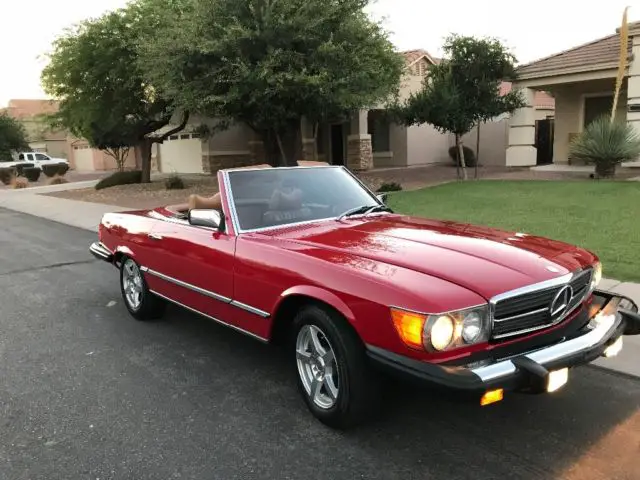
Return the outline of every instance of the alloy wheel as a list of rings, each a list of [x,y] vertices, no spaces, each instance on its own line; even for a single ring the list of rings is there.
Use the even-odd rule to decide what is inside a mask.
[[[306,392],[315,405],[323,409],[329,409],[335,405],[339,394],[339,382],[338,369],[333,349],[327,337],[321,329],[314,325],[306,324],[299,330],[296,341],[296,357],[299,376]]]

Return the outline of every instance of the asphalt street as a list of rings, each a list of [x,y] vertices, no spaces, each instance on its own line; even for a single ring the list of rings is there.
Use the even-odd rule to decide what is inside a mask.
[[[640,380],[589,366],[572,370],[568,387],[550,396],[509,396],[493,407],[481,408],[408,386],[390,384],[385,411],[373,424],[345,433],[329,430],[311,417],[298,396],[286,356],[280,351],[177,308],[170,308],[166,319],[148,324],[131,320],[121,302],[116,269],[91,258],[86,248],[95,237],[89,232],[0,209],[0,480],[56,479],[227,479],[502,479],[640,479]]]

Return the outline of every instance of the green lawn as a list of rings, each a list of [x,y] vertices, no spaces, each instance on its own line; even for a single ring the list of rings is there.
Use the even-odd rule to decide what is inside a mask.
[[[570,181],[470,181],[447,184],[415,191],[399,192],[389,195],[389,203],[397,212],[431,218],[448,219],[530,233],[564,241],[584,247],[596,253],[602,259],[604,276],[621,280],[640,281],[640,182]]]

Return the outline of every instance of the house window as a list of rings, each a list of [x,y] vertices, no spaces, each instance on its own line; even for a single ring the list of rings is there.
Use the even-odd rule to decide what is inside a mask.
[[[613,103],[613,95],[606,95],[608,96],[588,97],[584,98],[584,118],[583,127],[587,126],[596,119],[601,116],[605,115],[610,116]]]
[[[371,110],[368,114],[368,131],[371,136],[372,146],[372,152],[387,152],[391,151],[390,144],[390,122],[386,119],[385,112],[381,110]]]
[[[188,134],[182,134],[181,136],[180,134],[180,139],[189,139],[190,137],[190,135]]]
[[[177,140],[179,138],[178,135],[171,135],[169,138],[170,141],[175,140]]]

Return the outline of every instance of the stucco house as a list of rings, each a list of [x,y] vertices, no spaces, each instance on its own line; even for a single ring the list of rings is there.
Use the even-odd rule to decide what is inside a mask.
[[[13,99],[8,102],[7,107],[3,110],[6,114],[20,122],[26,129],[30,150],[45,153],[53,157],[62,158],[69,158],[69,149],[67,143],[67,133],[62,130],[54,130],[50,128],[43,116],[55,112],[58,107],[58,103],[52,100],[30,99]]]
[[[447,149],[454,144],[453,136],[440,133],[429,125],[405,127],[386,121],[381,107],[358,112],[347,122],[320,125],[315,140],[313,133],[313,126],[302,119],[303,159],[316,159],[346,166],[356,170],[390,167],[405,167],[450,162]],[[200,142],[193,132],[198,124],[214,124],[215,120],[193,117],[184,132],[173,136],[159,147],[154,164],[159,172],[198,173],[213,172],[220,168],[255,163],[263,163],[264,159],[261,142],[247,126],[237,125]],[[482,125],[480,135],[480,155],[483,165],[505,165],[510,120],[505,116]],[[401,84],[400,97],[405,98],[419,89],[431,66],[440,61],[424,50],[402,51],[407,69]],[[535,95],[534,102],[535,117],[539,122],[539,131],[552,131],[554,99],[542,91]],[[467,145],[475,151],[477,143],[477,129],[463,139]],[[504,82],[501,92],[506,93],[511,89],[511,84]],[[539,134],[539,139],[546,138]]]
[[[302,119],[303,153],[304,160],[316,158],[333,164],[346,165],[356,170],[386,167],[420,165],[448,161],[449,136],[438,133],[432,126],[425,125],[407,128],[385,121],[382,108],[358,111],[348,122],[319,125],[315,140],[312,125]],[[262,163],[264,158],[261,140],[245,125],[235,125],[198,143],[192,131],[200,124],[213,124],[216,120],[193,117],[184,132],[175,135],[159,146],[156,167],[160,172],[205,173],[229,166]],[[413,91],[419,89],[430,67],[438,61],[423,50],[401,52],[408,68],[401,85],[401,98],[406,98]]]
[[[518,88],[522,88],[528,101],[528,106],[516,112],[512,117],[509,132],[509,144],[506,155],[506,166],[527,166],[536,165],[537,154],[535,121],[537,116],[532,105],[537,91],[550,92],[555,99],[555,129],[553,139],[553,164],[570,164],[569,146],[571,139],[583,130],[588,123],[600,115],[611,113],[621,45],[618,30],[613,34],[519,67]],[[632,125],[640,132],[640,22],[629,23],[628,65],[620,96],[616,115]]]

